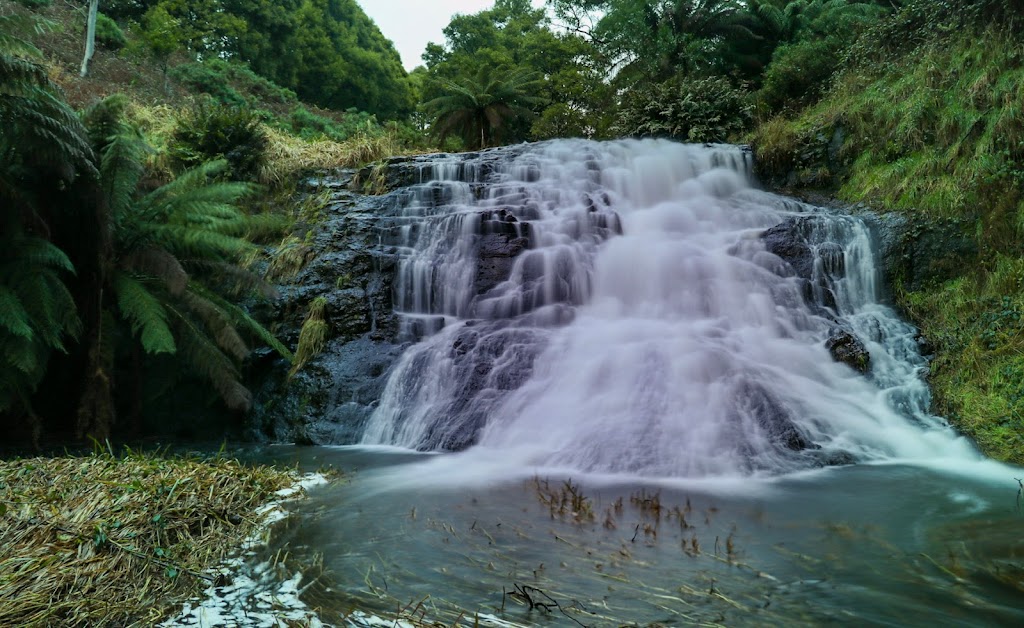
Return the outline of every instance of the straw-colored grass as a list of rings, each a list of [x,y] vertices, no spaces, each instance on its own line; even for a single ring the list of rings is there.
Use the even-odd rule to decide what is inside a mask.
[[[296,483],[295,473],[268,467],[252,467],[228,460],[205,461],[153,458],[132,455],[121,459],[110,456],[24,459],[0,462],[0,626],[151,626],[170,614],[181,602],[223,577],[212,570],[260,524],[255,509],[275,498],[275,492]]]
[[[304,171],[356,167],[402,152],[397,140],[392,135],[372,136],[358,136],[343,142],[337,142],[326,138],[307,140],[293,136],[267,125],[265,129],[270,140],[264,162],[258,174],[259,182],[268,185],[277,184],[291,179],[296,174]]]
[[[327,304],[326,298],[321,296],[311,302],[307,315],[300,332],[292,368],[289,374],[291,378],[305,366],[308,362],[321,353],[326,343],[329,327],[325,317],[325,311]]]

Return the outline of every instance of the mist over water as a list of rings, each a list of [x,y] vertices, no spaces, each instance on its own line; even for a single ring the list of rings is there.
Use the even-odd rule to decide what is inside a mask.
[[[772,476],[849,462],[944,461],[955,464],[981,459],[968,442],[927,411],[929,399],[914,329],[879,301],[878,270],[865,223],[757,190],[750,179],[750,156],[738,147],[685,145],[662,141],[585,142],[561,140],[472,156],[441,158],[423,171],[423,182],[402,194],[407,222],[394,236],[403,253],[396,285],[396,304],[408,335],[417,339],[392,373],[382,401],[366,427],[363,442],[427,451],[468,450],[459,463],[520,468],[548,467],[593,473],[668,478]],[[768,251],[759,236],[765,229],[800,216],[811,216],[803,231],[815,256],[812,281],[797,276],[789,263]],[[838,329],[859,336],[870,353],[871,367],[866,375],[833,360],[824,343]]]

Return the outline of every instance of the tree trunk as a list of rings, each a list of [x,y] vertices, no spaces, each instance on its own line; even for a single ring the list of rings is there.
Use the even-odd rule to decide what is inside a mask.
[[[88,73],[88,66],[93,56],[95,49],[95,35],[98,10],[99,0],[90,0],[89,13],[88,12],[86,43],[85,52],[80,71],[80,77],[86,77]]]

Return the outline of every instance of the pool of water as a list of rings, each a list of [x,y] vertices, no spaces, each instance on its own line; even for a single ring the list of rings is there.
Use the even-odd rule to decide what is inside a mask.
[[[825,625],[1024,625],[1024,545],[1016,469],[989,462],[924,465],[893,463],[832,468],[771,479],[745,478],[690,481],[561,473],[558,469],[503,469],[501,462],[479,453],[430,455],[383,448],[279,447],[267,449],[262,458],[311,470],[327,465],[345,472],[344,480],[314,491],[276,535],[271,551],[303,564],[322,560],[325,576],[306,590],[305,599],[330,624],[357,610],[376,614],[472,625],[477,616],[526,625]]]

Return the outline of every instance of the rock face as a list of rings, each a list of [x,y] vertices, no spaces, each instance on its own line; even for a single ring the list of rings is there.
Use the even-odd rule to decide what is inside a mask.
[[[792,275],[796,276],[801,281],[801,291],[807,303],[829,318],[834,319],[837,304],[832,282],[844,272],[842,249],[833,244],[826,242],[813,248],[809,242],[815,227],[827,224],[814,216],[801,216],[785,221],[762,232],[761,239],[766,249],[786,262]]]
[[[498,161],[521,149],[510,147],[498,150],[464,154],[456,161],[437,155],[398,158],[362,170],[324,173],[306,180],[301,191],[309,198],[325,195],[330,199],[310,225],[304,241],[306,263],[298,273],[276,285],[281,297],[258,314],[264,320],[275,321],[277,335],[288,345],[295,347],[305,317],[314,299],[325,298],[324,318],[329,332],[323,351],[291,377],[286,364],[268,351],[258,353],[251,362],[249,379],[256,382],[254,411],[249,421],[248,436],[253,439],[310,444],[354,443],[379,402],[390,372],[410,343],[443,327],[444,316],[410,317],[403,321],[395,314],[396,300],[408,300],[417,286],[402,284],[397,269],[401,249],[417,238],[421,225],[406,213],[413,195],[421,206],[442,205],[452,202],[451,189],[426,183],[438,176],[468,181],[476,194]],[[474,218],[478,235],[471,253],[476,261],[472,289],[474,295],[487,296],[510,277],[516,258],[531,247],[532,226],[503,209],[480,211]],[[483,344],[469,326],[453,347],[453,357],[467,384],[465,400],[472,400],[482,386],[516,385],[529,374],[530,355],[511,373],[493,364],[506,349]],[[477,428],[470,426],[438,437],[441,449],[460,449],[470,445]],[[484,407],[479,413],[467,412],[468,420],[483,420]],[[504,333],[492,337],[515,337],[515,330]],[[494,326],[498,321],[481,321],[481,325]],[[457,172],[438,172],[444,166]],[[510,341],[511,350],[520,346]]]
[[[979,253],[976,231],[978,222],[977,216],[967,216],[951,219],[914,220],[905,215],[897,213],[869,214],[863,215],[878,240],[885,285],[901,285],[905,291],[917,291],[929,283],[940,283],[957,277],[975,266]]]
[[[324,350],[292,378],[285,363],[266,353],[253,359],[251,378],[257,381],[254,410],[249,425],[249,436],[257,440],[268,439],[279,442],[332,443],[349,442],[378,401],[388,371],[404,347],[397,338],[398,324],[392,305],[392,284],[396,255],[381,240],[382,225],[389,220],[389,199],[352,193],[349,188],[354,172],[344,171],[313,177],[303,184],[308,196],[324,194],[330,198],[306,241],[308,262],[297,274],[277,286],[280,296],[269,311],[260,313],[265,319],[276,321],[278,335],[287,345],[295,346],[310,303],[319,296],[325,298],[324,319],[330,332]]]

